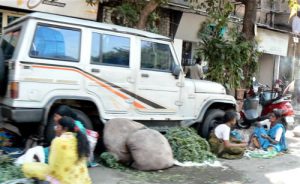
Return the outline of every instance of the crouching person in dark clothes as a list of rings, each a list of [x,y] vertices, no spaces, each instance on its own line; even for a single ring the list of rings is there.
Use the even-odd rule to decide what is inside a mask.
[[[218,125],[215,129],[210,135],[209,141],[211,148],[212,152],[218,156],[218,157],[228,159],[238,159],[243,157],[245,149],[248,143],[240,141],[230,137],[231,128],[235,126],[237,118],[237,116],[236,112],[232,111],[227,111],[229,112],[226,112],[223,118],[223,124]]]

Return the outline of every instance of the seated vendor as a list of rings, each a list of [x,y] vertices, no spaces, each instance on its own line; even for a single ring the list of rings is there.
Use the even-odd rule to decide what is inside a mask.
[[[237,113],[233,111],[227,111],[224,116],[223,119],[224,124],[219,124],[211,134],[209,140],[209,144],[210,142],[212,152],[218,156],[219,157],[229,159],[235,159],[242,158],[244,154],[245,149],[248,143],[244,142],[235,140],[237,139],[232,139],[230,136],[231,129],[235,126],[237,119]]]
[[[256,147],[257,148],[267,150],[275,150],[278,152],[286,151],[287,149],[286,139],[285,135],[286,129],[282,121],[282,111],[278,110],[279,109],[274,109],[272,113],[270,115],[270,123],[271,121],[270,129],[268,130],[261,126],[256,127],[254,130],[252,141]]]

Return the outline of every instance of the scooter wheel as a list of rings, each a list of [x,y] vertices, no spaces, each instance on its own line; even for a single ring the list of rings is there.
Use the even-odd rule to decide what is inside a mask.
[[[239,119],[239,121],[238,119],[236,124],[238,128],[243,129],[248,129],[251,125],[251,123],[247,122],[246,123],[243,119]]]

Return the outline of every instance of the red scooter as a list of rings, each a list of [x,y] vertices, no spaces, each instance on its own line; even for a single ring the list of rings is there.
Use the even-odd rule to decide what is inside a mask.
[[[269,114],[275,109],[279,109],[283,111],[283,117],[286,124],[290,125],[294,124],[294,111],[291,102],[290,97],[282,95],[277,91],[271,90],[264,90],[269,87],[267,85],[263,85],[254,80],[251,89],[248,93],[243,105],[242,111],[240,111],[240,118],[237,123],[238,128],[249,128],[250,126],[258,121],[261,121],[267,119]]]

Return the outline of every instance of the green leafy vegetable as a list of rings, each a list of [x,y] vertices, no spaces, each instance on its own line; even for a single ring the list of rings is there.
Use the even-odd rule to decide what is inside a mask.
[[[20,167],[14,165],[13,163],[13,159],[5,155],[1,155],[0,158],[0,183],[5,182],[3,181],[11,180],[15,179],[24,178],[23,172],[22,171]]]
[[[175,159],[181,162],[188,161],[196,162],[201,163],[205,161],[213,161],[217,158],[210,151],[210,147],[208,142],[204,139],[199,136],[194,129],[190,128],[180,127],[182,128],[173,128],[168,130],[165,136],[168,140],[172,148],[174,156]]]

